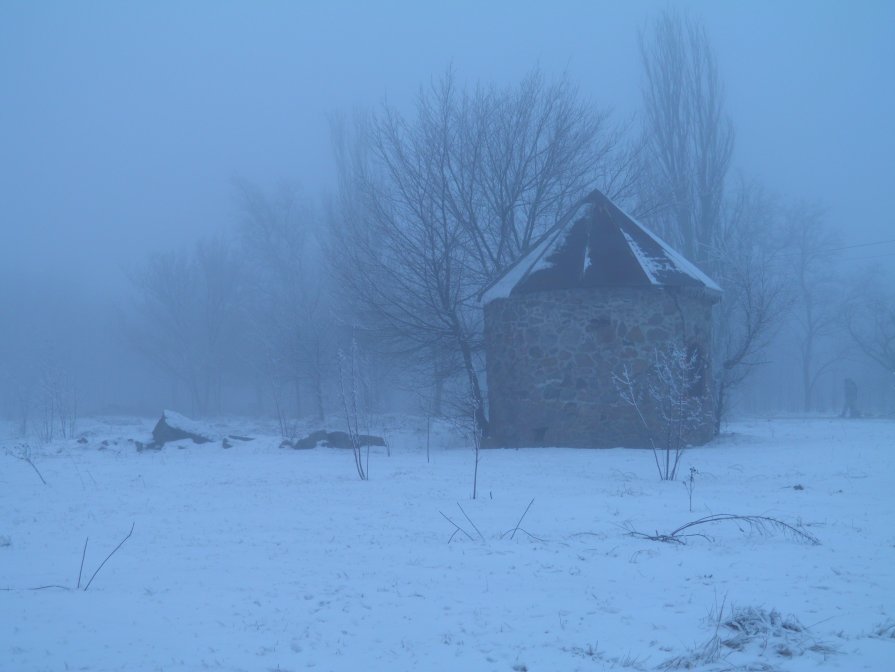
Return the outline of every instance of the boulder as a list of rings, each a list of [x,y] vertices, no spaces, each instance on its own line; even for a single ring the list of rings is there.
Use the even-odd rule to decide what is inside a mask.
[[[295,449],[308,449],[316,447],[318,444],[327,442],[327,433],[324,429],[310,434],[306,437],[297,440],[290,446]]]
[[[336,431],[327,433],[327,438],[324,445],[337,448],[353,448],[350,435],[348,433],[340,431]],[[385,442],[383,438],[376,436],[361,434],[357,436],[359,446],[385,446]]]
[[[178,413],[166,409],[152,431],[153,444],[160,447],[168,442],[189,439],[197,444],[201,444],[220,441],[224,438],[209,428]]]
[[[295,449],[308,449],[313,448],[319,445],[329,447],[351,449],[353,447],[350,435],[348,433],[341,431],[328,432],[324,430],[313,432],[307,436],[292,443],[285,441],[281,444],[281,448],[285,445]],[[384,438],[376,436],[362,434],[358,436],[358,441],[360,446],[385,446]]]
[[[165,410],[152,431],[152,441],[148,443],[135,442],[138,451],[160,449],[168,442],[190,439],[194,444],[219,443],[225,448],[233,447],[235,441],[243,442],[252,441],[252,437],[232,434],[224,436],[209,427],[170,410]]]

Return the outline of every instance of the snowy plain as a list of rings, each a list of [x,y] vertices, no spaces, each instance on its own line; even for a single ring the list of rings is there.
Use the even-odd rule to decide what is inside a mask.
[[[350,451],[320,447],[306,451],[283,448],[272,424],[234,419],[214,423],[216,431],[257,437],[224,450],[220,444],[170,443],[161,450],[137,452],[134,442],[148,439],[153,419],[84,419],[78,428],[86,443],[72,439],[29,445],[31,459],[48,484],[22,458],[26,450],[7,425],[0,431],[0,670],[456,670],[539,671],[680,668],[707,670],[895,670],[895,422],[885,420],[785,419],[733,422],[718,442],[685,452],[679,477],[695,467],[692,507],[682,482],[661,482],[649,450],[520,449],[482,451],[477,499],[471,500],[473,452],[463,434],[446,423],[433,424],[427,462],[425,419],[390,415],[371,427],[389,437],[389,448],[370,449],[370,481],[359,481]],[[690,528],[700,534],[680,544],[637,538],[631,530],[655,535],[718,512],[774,517],[820,540],[815,546],[781,530],[727,522]],[[75,590],[85,541],[82,585],[133,526],[133,533],[98,573],[88,591]],[[330,429],[344,429],[334,417]]]

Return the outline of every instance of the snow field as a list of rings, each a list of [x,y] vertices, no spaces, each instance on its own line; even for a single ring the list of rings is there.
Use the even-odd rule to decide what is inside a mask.
[[[470,500],[474,452],[447,424],[434,427],[430,464],[426,462],[424,419],[389,418],[390,458],[382,448],[371,449],[369,482],[358,481],[350,451],[326,448],[301,451],[282,449],[272,431],[235,420],[219,423],[222,431],[259,437],[225,450],[218,445],[170,444],[160,451],[137,452],[128,439],[144,440],[153,421],[118,424],[85,420],[87,445],[68,440],[32,448],[31,457],[49,485],[45,487],[27,463],[13,458],[19,441],[6,439],[0,474],[0,578],[0,603],[0,670],[546,670],[653,669],[677,657],[685,659],[714,635],[718,616],[742,607],[795,616],[823,651],[797,650],[781,656],[768,636],[738,650],[723,647],[717,660],[697,661],[697,669],[890,670],[895,664],[895,639],[872,635],[895,621],[895,423],[882,421],[782,420],[737,423],[715,444],[686,452],[679,476],[697,467],[692,513],[681,482],[660,482],[649,451],[540,449],[482,451],[478,499]],[[677,545],[632,538],[628,529],[654,534],[716,512],[777,517],[821,539],[820,547],[728,523],[693,529],[708,536]],[[134,534],[100,571],[89,591],[31,588],[53,583],[75,588],[85,536],[89,538],[81,586],[134,524]],[[512,540],[508,535],[531,500],[535,500]],[[473,537],[455,531],[443,512]]]

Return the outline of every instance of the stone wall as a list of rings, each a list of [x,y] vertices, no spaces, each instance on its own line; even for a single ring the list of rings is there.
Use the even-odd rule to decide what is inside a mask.
[[[612,375],[620,373],[625,365],[635,380],[644,381],[656,359],[656,352],[676,342],[699,350],[706,374],[699,392],[704,396],[707,412],[710,408],[710,368],[711,300],[704,295],[675,288],[646,287],[563,290],[525,294],[493,301],[485,306],[485,334],[490,422],[489,446],[648,447],[648,433],[633,407],[622,400]],[[711,415],[709,411],[688,438],[695,443],[704,443],[712,437]],[[656,422],[656,410],[647,401],[645,411],[649,425]]]

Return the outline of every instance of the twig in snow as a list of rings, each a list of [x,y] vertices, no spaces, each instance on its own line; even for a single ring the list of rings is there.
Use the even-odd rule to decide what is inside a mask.
[[[27,452],[22,453],[24,454],[18,455],[20,454],[10,453],[13,457],[29,464],[38,476],[43,484],[47,486],[48,484],[44,478],[41,473],[33,462]]]
[[[513,529],[510,537],[511,541],[514,537],[516,532],[520,530],[520,526],[523,520],[532,505],[533,505],[534,499],[533,497],[525,509],[522,515]],[[531,537],[534,536],[523,530],[521,530]]]
[[[676,543],[682,545],[686,543],[685,539],[689,537],[700,537],[708,541],[714,541],[713,538],[707,535],[698,533],[673,535],[671,534],[662,534],[657,531],[652,535],[635,530],[629,523],[625,523],[622,527],[627,531],[630,536],[646,539],[653,541],[660,541],[666,543]]]
[[[629,527],[629,534],[636,537],[663,542],[685,544],[685,537],[702,537],[712,542],[712,538],[707,535],[699,533],[683,533],[687,530],[700,525],[719,522],[744,522],[761,533],[767,532],[768,528],[775,528],[795,538],[796,540],[814,545],[820,545],[820,541],[812,535],[778,519],[765,516],[756,516],[729,514],[714,514],[687,523],[667,534],[661,534],[657,532],[653,535],[642,533]]]
[[[106,563],[131,536],[135,525],[134,521],[130,530],[126,536],[109,554],[98,567],[84,587],[84,591],[86,592],[96,576]],[[86,549],[86,542],[85,544],[85,551]]]
[[[84,562],[86,554],[86,550],[89,539],[88,536],[85,540],[84,548],[83,548],[81,561],[79,571],[76,589],[80,589],[81,580],[83,569]]]
[[[459,531],[464,533],[472,542],[475,539],[464,529],[443,513],[444,512],[439,511],[440,515],[446,519],[450,523],[455,527],[455,531],[452,534],[448,541],[449,544]]]
[[[476,531],[483,542],[486,541],[484,537],[481,532],[472,520],[466,513],[465,511],[459,503],[457,503],[459,509],[460,509],[464,516]]]
[[[134,522],[129,532],[119,543],[106,557],[95,571],[85,586],[83,590],[86,591],[105,564],[121,547],[131,536],[135,526]],[[54,584],[50,584],[36,587],[20,589],[7,587],[0,589],[0,590],[5,591],[24,590],[35,591],[47,589],[59,589],[67,591],[72,591],[70,587]],[[89,540],[87,536],[82,552],[82,556],[75,591],[80,589],[84,563],[86,555],[86,550]]]
[[[56,584],[50,584],[52,585],[47,585],[31,588],[27,590],[35,591],[47,589],[60,589],[68,591],[71,590],[69,587],[63,586]],[[11,588],[7,590],[12,590]]]
[[[518,531],[523,533],[529,537],[529,538],[542,543],[547,543],[547,540],[532,534],[525,529],[520,527]]]

